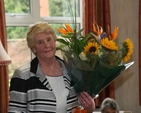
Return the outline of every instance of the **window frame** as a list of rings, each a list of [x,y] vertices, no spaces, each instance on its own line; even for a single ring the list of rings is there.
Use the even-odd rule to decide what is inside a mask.
[[[6,26],[30,26],[28,25],[33,24],[40,21],[45,21],[52,24],[59,23],[72,23],[72,18],[70,17],[40,17],[40,5],[39,0],[29,0],[30,2],[31,14],[26,14],[10,13],[6,13]],[[80,16],[75,18],[77,19],[76,20],[79,25],[80,23],[80,28],[82,28],[82,0],[79,0],[80,4]]]

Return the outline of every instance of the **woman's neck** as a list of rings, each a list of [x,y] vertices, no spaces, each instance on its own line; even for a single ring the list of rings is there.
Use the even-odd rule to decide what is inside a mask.
[[[43,71],[45,75],[52,76],[58,76],[62,75],[63,71],[62,70],[61,64],[59,62],[56,58],[52,58],[54,59],[50,59],[46,61],[42,60],[40,61],[39,59],[39,62]]]
[[[56,61],[57,61],[55,57],[54,58],[46,59],[40,59],[39,57],[39,62],[42,67],[47,67],[51,68],[55,65]]]

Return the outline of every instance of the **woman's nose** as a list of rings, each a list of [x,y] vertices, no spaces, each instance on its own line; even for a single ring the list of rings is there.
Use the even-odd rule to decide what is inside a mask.
[[[44,41],[44,46],[47,47],[49,46],[49,44],[45,39]]]

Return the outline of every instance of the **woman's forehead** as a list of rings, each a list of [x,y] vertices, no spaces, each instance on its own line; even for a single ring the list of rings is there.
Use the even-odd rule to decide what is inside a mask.
[[[52,35],[48,33],[49,34],[45,33],[40,33],[36,35],[35,38],[36,40],[48,38],[52,37]]]

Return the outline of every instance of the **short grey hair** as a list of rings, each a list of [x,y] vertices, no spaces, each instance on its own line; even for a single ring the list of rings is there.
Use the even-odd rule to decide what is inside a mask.
[[[118,104],[114,99],[110,98],[105,98],[107,99],[104,99],[101,105],[101,112],[104,113],[104,110],[107,108],[111,108],[109,109],[115,110],[119,113],[119,105]]]
[[[48,33],[52,35],[55,41],[56,41],[57,37],[54,29],[46,22],[38,22],[34,24],[29,26],[27,33],[27,34],[26,38],[28,47],[32,50],[32,48],[34,45],[34,39],[35,35],[39,34],[40,33],[44,33],[48,34]]]

